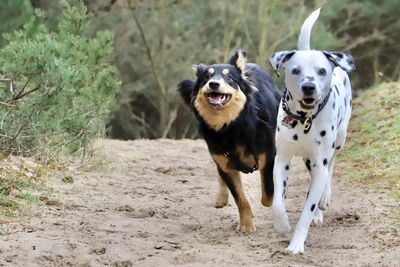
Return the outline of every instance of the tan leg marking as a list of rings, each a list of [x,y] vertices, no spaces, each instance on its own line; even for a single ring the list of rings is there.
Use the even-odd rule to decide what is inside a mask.
[[[216,208],[222,208],[228,204],[228,199],[229,193],[228,188],[225,183],[221,177],[219,177],[219,190],[215,198],[213,206]]]
[[[235,199],[238,209],[240,218],[240,222],[238,230],[245,232],[251,232],[255,231],[255,227],[253,221],[253,215],[250,204],[247,199],[244,192],[242,183],[239,171],[233,170],[227,167],[228,162],[228,158],[222,155],[212,155],[213,159],[224,172],[228,173],[232,180],[232,184],[237,195]]]

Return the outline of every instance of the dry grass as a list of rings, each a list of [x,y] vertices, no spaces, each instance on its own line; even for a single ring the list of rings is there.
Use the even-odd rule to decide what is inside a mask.
[[[41,166],[26,158],[18,157],[11,157],[7,159],[1,159],[0,176],[0,222],[4,222],[24,211],[29,205],[38,201],[44,196],[48,195],[51,191],[49,187],[46,186],[42,177],[47,171]]]
[[[346,148],[340,157],[339,162],[340,168],[344,170],[352,183],[360,183],[366,185],[371,185],[378,186],[391,193],[400,201],[400,179],[399,181],[400,170],[400,83],[385,83],[372,88],[364,92],[354,99],[353,114],[350,126]],[[397,217],[400,223],[400,212]]]

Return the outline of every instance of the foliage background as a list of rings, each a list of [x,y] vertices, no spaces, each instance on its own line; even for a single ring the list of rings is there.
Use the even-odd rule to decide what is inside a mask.
[[[243,48],[249,51],[250,60],[268,68],[266,62],[267,57],[275,51],[295,48],[300,27],[303,21],[311,11],[318,7],[323,6],[322,12],[312,34],[312,48],[319,49],[336,50],[351,53],[356,60],[357,72],[351,74],[355,93],[368,87],[386,81],[397,81],[400,76],[400,62],[398,58],[400,50],[400,21],[397,14],[400,9],[400,2],[396,0],[337,0],[333,1],[267,0],[258,1],[254,0],[222,0],[218,1],[172,0],[149,1],[131,0],[85,0],[85,4],[94,15],[93,20],[86,32],[87,36],[95,36],[95,31],[107,29],[115,33],[114,48],[110,62],[117,66],[122,82],[122,88],[117,97],[117,107],[109,124],[109,137],[125,139],[167,137],[172,138],[197,137],[196,123],[176,93],[176,85],[183,79],[193,77],[190,66],[201,62],[209,64],[225,62],[234,49]],[[19,28],[33,12],[33,8],[42,8],[47,13],[47,24],[50,29],[54,28],[55,21],[61,10],[58,2],[50,0],[3,0],[0,5],[0,14],[8,18],[7,23],[1,26],[0,31],[7,32],[14,28]]]
[[[81,0],[72,5],[63,0],[59,2],[62,8],[62,12],[57,18],[54,30],[49,29],[47,23],[43,22],[43,11],[27,9],[26,13],[33,12],[27,17],[29,21],[20,28],[3,35],[3,46],[0,50],[0,72],[1,76],[0,95],[0,150],[17,154],[38,156],[45,162],[79,151],[85,153],[86,147],[90,141],[105,134],[105,124],[110,114],[111,103],[119,87],[117,71],[114,67],[109,65],[109,56],[113,48],[113,34],[109,31],[97,31],[93,37],[88,38],[84,34],[92,17]],[[9,25],[22,25],[25,20],[21,19]],[[23,8],[30,5],[20,1],[23,5],[18,7]]]

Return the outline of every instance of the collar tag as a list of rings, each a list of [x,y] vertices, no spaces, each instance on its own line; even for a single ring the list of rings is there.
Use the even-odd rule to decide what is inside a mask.
[[[288,116],[285,116],[281,122],[282,125],[289,128],[293,128],[293,126],[292,125],[294,120],[291,116],[287,115]]]
[[[308,132],[310,130],[312,123],[312,117],[306,117],[305,121],[304,122],[304,128],[305,132]]]

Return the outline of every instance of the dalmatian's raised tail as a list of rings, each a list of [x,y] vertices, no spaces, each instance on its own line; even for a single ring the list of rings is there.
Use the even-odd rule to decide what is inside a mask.
[[[312,27],[318,18],[320,13],[321,7],[313,12],[312,13],[304,22],[301,28],[301,31],[298,40],[298,50],[310,50],[310,43]]]

